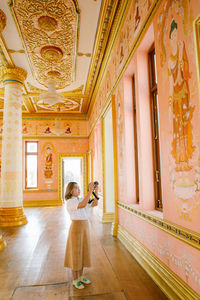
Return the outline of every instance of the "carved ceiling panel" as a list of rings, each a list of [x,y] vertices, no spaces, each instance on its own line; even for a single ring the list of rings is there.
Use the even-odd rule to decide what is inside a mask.
[[[75,79],[75,73],[77,50],[77,45],[79,21],[79,12],[76,0],[12,0],[10,4],[11,10],[16,22],[26,50],[33,75],[40,84],[47,87],[47,81],[50,77],[56,78],[57,88],[63,88],[71,84]]]

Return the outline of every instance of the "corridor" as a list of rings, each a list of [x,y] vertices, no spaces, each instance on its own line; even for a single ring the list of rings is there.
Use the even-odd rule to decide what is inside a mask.
[[[85,273],[92,281],[91,285],[80,291],[72,287],[71,280],[71,274],[69,270],[64,268],[63,264],[65,248],[70,221],[64,205],[58,207],[32,208],[25,208],[25,212],[28,219],[28,224],[24,226],[20,227],[5,228],[2,230],[3,236],[7,243],[7,247],[1,252],[0,261],[1,271],[0,280],[1,284],[0,295],[0,300],[49,300],[80,299],[119,300],[124,299],[133,300],[158,300],[167,299],[166,297],[146,273],[118,240],[112,237],[111,233],[111,223],[102,224],[96,212],[93,212],[90,220],[93,268],[86,269]]]

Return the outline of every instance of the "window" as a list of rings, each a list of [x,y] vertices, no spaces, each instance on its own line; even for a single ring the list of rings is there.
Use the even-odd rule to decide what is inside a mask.
[[[25,188],[28,189],[33,189],[38,187],[38,177],[37,173],[38,169],[38,142],[25,142]]]
[[[149,69],[150,81],[151,103],[152,123],[153,149],[153,153],[154,175],[155,197],[155,208],[161,210],[162,208],[162,200],[161,179],[160,157],[160,152],[159,131],[159,120],[158,101],[157,84],[156,63],[156,58],[155,49],[153,46],[151,50],[149,53]]]
[[[135,89],[135,79],[134,76],[132,80],[133,96],[133,112],[134,130],[134,141],[135,159],[135,174],[136,192],[136,203],[139,203],[139,178],[138,157],[138,148],[137,131],[137,121],[136,106]]]

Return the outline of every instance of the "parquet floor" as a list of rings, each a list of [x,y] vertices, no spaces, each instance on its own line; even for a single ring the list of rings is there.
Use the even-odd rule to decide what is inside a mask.
[[[0,253],[0,300],[62,300],[66,299],[103,300],[147,300],[163,300],[167,298],[119,241],[110,235],[111,224],[102,224],[94,212],[90,221],[92,248],[92,257],[93,267],[85,270],[84,274],[88,276],[92,281],[92,285],[86,286],[84,290],[76,290],[71,283],[72,278],[70,270],[63,267],[64,256],[67,237],[70,224],[69,217],[64,206],[60,207],[25,208],[25,213],[28,219],[28,224],[21,227],[7,228],[2,229],[3,236],[7,243],[7,247]]]

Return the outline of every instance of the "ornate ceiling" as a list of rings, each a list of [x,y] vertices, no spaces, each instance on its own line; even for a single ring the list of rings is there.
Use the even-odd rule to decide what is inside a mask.
[[[28,73],[27,79],[24,84],[23,101],[23,112],[32,114],[67,113],[87,114],[93,89],[103,57],[117,6],[118,1],[110,0],[1,0],[0,4],[0,8],[6,16],[5,26],[0,37],[0,59],[2,65],[17,66],[25,69]],[[51,105],[43,102],[40,98],[40,94],[44,93],[47,89],[48,80],[52,78],[55,80],[57,92],[64,97],[64,101]],[[3,101],[4,89],[1,85],[0,94],[0,112],[3,108]]]
[[[65,88],[75,81],[75,67],[77,50],[78,36],[79,14],[77,3],[72,0],[64,0],[60,1],[54,0],[43,1],[27,0],[16,0],[10,4],[11,10],[19,30],[27,54],[30,61],[30,65],[32,73],[38,83],[47,87],[47,79],[52,76],[56,77],[57,89]]]

